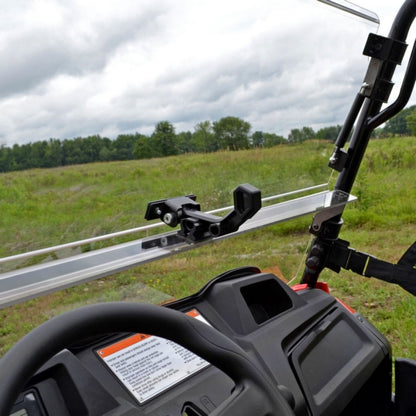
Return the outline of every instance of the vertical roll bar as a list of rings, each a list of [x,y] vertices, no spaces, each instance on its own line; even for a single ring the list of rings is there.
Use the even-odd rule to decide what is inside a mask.
[[[348,128],[352,128],[351,113],[354,117],[359,116],[351,139],[347,154],[345,151],[343,155],[344,162],[337,179],[334,190],[350,193],[367,147],[372,131],[379,125],[399,112],[407,103],[414,86],[416,77],[416,47],[413,52],[409,61],[406,73],[398,99],[389,107],[381,113],[382,100],[376,99],[371,95],[354,101],[353,107],[347,119]],[[326,221],[317,233],[311,231],[315,237],[305,263],[305,267],[301,282],[314,288],[321,272],[326,266],[332,245],[338,238],[342,225],[342,213]],[[405,42],[410,28],[416,17],[416,0],[406,0],[397,14],[389,34],[389,41]],[[377,72],[375,78],[390,84],[398,62],[387,60],[376,66]],[[365,96],[366,85],[363,85],[359,94]],[[336,144],[344,145],[342,137]],[[336,149],[332,158],[336,160],[335,153],[341,149]],[[369,72],[371,69],[372,61],[370,61]],[[344,135],[349,133],[344,130]]]

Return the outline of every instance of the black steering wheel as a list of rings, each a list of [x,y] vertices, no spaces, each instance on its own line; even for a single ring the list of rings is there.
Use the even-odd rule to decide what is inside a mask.
[[[249,357],[236,343],[212,327],[175,310],[148,304],[115,302],[87,306],[65,313],[46,322],[29,333],[11,348],[0,361],[0,415],[8,415],[17,397],[30,377],[48,360],[63,349],[80,340],[92,336],[118,332],[133,332],[151,334],[171,340],[183,346],[223,371],[237,384],[231,395],[212,412],[209,416],[278,416],[294,416],[293,412],[275,384],[270,379]]]

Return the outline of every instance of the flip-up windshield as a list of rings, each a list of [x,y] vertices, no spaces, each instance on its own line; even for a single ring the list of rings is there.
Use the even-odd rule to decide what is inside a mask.
[[[107,139],[91,163],[83,163],[83,158],[67,158],[53,168],[25,165],[19,158],[25,158],[24,149],[32,149],[36,140],[27,134],[41,135],[27,114],[21,114],[21,130],[9,128],[9,137],[3,137],[11,171],[0,174],[2,194],[0,304],[4,331],[0,343],[2,353],[20,336],[18,329],[24,321],[24,331],[55,314],[83,303],[123,299],[160,303],[198,291],[209,279],[230,268],[251,265],[273,271],[288,282],[296,281],[309,240],[308,230],[313,214],[327,206],[332,180],[328,162],[336,139],[353,98],[362,83],[368,61],[362,52],[368,33],[377,31],[376,16],[359,8],[353,13],[313,0],[209,1],[142,1],[119,5],[100,11],[100,23],[87,6],[64,9],[71,21],[81,20],[91,31],[78,32],[78,48],[87,38],[97,46],[87,54],[78,53],[77,70],[51,73],[47,82],[19,93],[18,99],[31,103],[32,112],[46,103],[51,87],[62,88],[61,103],[78,93],[74,111],[61,115],[56,95],[50,95],[49,108],[50,120],[44,119],[45,146],[56,144],[69,153],[71,146],[80,146],[79,154],[88,155],[92,148],[82,147],[93,134]],[[179,231],[156,219],[149,222],[144,219],[149,202],[194,194],[201,210],[221,218],[234,208],[233,189],[247,183],[261,191],[262,209],[234,234],[188,241],[171,238]],[[15,96],[2,103],[2,112],[14,123],[17,103]],[[101,64],[99,46],[113,43],[117,44]],[[39,21],[37,37],[47,39],[51,27]],[[124,141],[132,144],[126,157],[116,153]],[[124,29],[122,38],[117,27],[111,33],[111,18]],[[26,82],[34,74],[28,65]],[[35,49],[26,51],[29,57],[36,53]],[[337,201],[345,205],[349,197]]]

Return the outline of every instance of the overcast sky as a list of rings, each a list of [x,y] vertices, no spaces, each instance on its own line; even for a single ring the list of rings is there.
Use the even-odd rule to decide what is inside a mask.
[[[193,129],[197,122],[208,120],[214,121],[226,116],[238,116],[251,123],[252,131],[261,130],[286,135],[291,128],[309,126],[318,129],[325,125],[341,124],[362,81],[367,61],[361,54],[367,31],[374,31],[376,27],[336,11],[313,0],[89,0],[0,0],[0,145],[10,145],[53,138],[63,139],[98,134],[114,139],[121,133],[151,133],[158,121],[167,120],[173,123],[177,132]],[[394,0],[356,0],[360,5],[378,13],[382,23],[378,33],[387,35],[393,15],[402,2]]]

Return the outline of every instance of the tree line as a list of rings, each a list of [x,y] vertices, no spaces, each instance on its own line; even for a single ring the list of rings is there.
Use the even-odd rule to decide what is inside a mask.
[[[386,122],[384,127],[376,129],[373,133],[373,137],[377,138],[381,138],[399,136],[416,136],[416,105],[413,105],[402,110],[395,116]]]
[[[144,135],[139,133],[129,134],[121,134],[114,140],[96,135],[63,140],[52,138],[46,140],[21,144],[16,144],[11,147],[0,146],[0,172],[4,172],[37,168],[46,168],[95,162],[118,161],[162,157],[187,153],[203,153],[214,152],[227,149],[234,151],[245,149],[263,147],[271,147],[284,144],[298,143],[313,139],[335,141],[341,128],[340,125],[325,127],[315,131],[310,127],[303,127],[299,129],[292,129],[286,137],[272,133],[260,131],[251,132],[251,124],[238,117],[229,116],[213,122],[209,121],[200,122],[196,125],[193,132],[188,131],[176,133],[174,126],[168,121],[161,121],[157,123],[152,134]],[[386,123],[384,127],[376,130],[372,135],[379,138],[395,135],[416,135],[416,105],[405,109]]]
[[[86,163],[110,161],[118,161],[162,157],[187,153],[203,153],[214,152],[227,149],[234,151],[258,147],[270,147],[282,144],[296,143],[312,139],[335,140],[341,126],[326,127],[316,132],[311,127],[304,127],[300,129],[292,129],[287,138],[276,134],[259,131],[250,134],[251,124],[241,118],[229,116],[214,122],[208,121],[201,122],[196,125],[193,132],[188,131],[176,133],[174,126],[168,121],[161,121],[157,123],[152,134],[146,135],[138,133],[130,134],[121,134],[114,140],[98,135],[61,140],[56,138],[23,144],[15,144],[11,147],[0,146],[0,172],[4,172],[37,168],[46,168]]]

